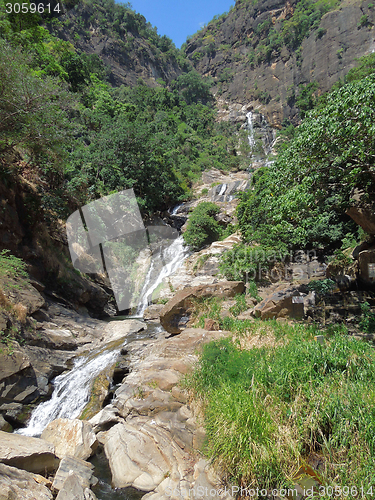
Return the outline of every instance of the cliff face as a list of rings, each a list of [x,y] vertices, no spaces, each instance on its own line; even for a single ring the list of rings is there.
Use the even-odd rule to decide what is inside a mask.
[[[260,0],[254,3],[247,0],[239,0],[229,14],[213,21],[190,40],[185,50],[188,57],[200,73],[214,78],[216,96],[226,100],[260,108],[273,126],[279,126],[284,118],[298,120],[295,98],[299,93],[298,85],[317,82],[318,92],[324,92],[356,65],[356,59],[375,50],[374,34],[375,10],[371,3],[354,0],[333,3],[325,6],[326,13],[312,0],[306,9],[299,0]]]
[[[48,28],[60,38],[70,42],[78,49],[87,54],[96,54],[107,67],[110,83],[115,86],[123,84],[131,86],[136,84],[140,77],[147,86],[156,86],[159,78],[168,83],[180,75],[188,61],[179,55],[178,51],[167,37],[160,37],[157,32],[143,16],[122,5],[109,1],[89,0],[85,2],[81,2]]]

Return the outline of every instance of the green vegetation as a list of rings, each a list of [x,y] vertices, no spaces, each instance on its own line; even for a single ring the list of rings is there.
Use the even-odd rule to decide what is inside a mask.
[[[253,177],[254,189],[244,194],[238,209],[239,227],[246,241],[254,241],[274,247],[282,242],[291,247],[325,247],[331,245],[339,245],[346,234],[356,232],[355,226],[344,213],[350,205],[351,194],[354,189],[364,190],[364,198],[369,197],[374,187],[374,133],[373,124],[374,118],[375,76],[371,75],[357,82],[349,83],[326,96],[323,103],[309,112],[300,126],[296,129],[294,137],[281,153],[273,165],[258,170]]]
[[[254,323],[248,326],[248,335],[237,340],[225,339],[205,345],[199,363],[188,383],[194,394],[202,401],[207,440],[204,453],[226,472],[228,481],[239,485],[271,489],[291,486],[290,479],[300,463],[307,461],[310,453],[315,452],[322,456],[323,470],[318,471],[323,484],[342,487],[348,484],[375,486],[373,471],[375,463],[375,450],[373,436],[375,429],[375,415],[373,407],[375,372],[375,353],[370,345],[348,337],[345,329],[337,329],[323,345],[311,339],[317,332],[311,327],[282,325],[275,322]],[[255,334],[260,340],[271,335],[275,338],[272,346],[247,349],[243,347]]]
[[[361,310],[362,314],[359,322],[359,326],[362,331],[370,334],[375,332],[375,313],[371,312],[370,306],[368,302],[364,302],[366,303],[361,304]]]
[[[207,245],[219,239],[222,233],[222,229],[214,217],[220,210],[218,206],[211,202],[200,202],[192,212],[189,218],[187,228],[183,234],[184,242],[194,250],[198,250]]]
[[[43,19],[38,15],[28,17],[28,24],[18,23],[17,17],[5,14],[5,9],[0,10],[0,73],[3,91],[0,103],[0,177],[9,183],[22,173],[9,165],[9,157],[15,150],[22,151],[22,160],[27,162],[29,180],[33,180],[38,189],[39,203],[38,216],[50,220],[67,217],[76,207],[99,197],[122,189],[133,188],[142,211],[151,212],[164,209],[190,196],[190,186],[207,168],[236,169],[241,167],[241,157],[236,154],[235,126],[217,123],[210,92],[210,81],[199,76],[167,37],[160,37],[157,32],[143,17],[130,9],[129,5],[115,4],[113,0],[88,0],[77,6],[77,18],[67,16],[51,21],[50,32],[42,25]],[[130,45],[132,57],[139,57],[140,44],[145,43],[160,65],[176,64],[182,74],[168,85],[159,78],[157,88],[149,88],[140,80],[136,86],[113,88],[107,83],[108,69],[97,56],[88,56],[76,48],[73,43],[61,40],[57,35],[63,24],[73,41],[90,27],[90,22],[120,44]]]
[[[28,281],[28,274],[26,270],[26,263],[21,259],[11,254],[9,250],[2,250],[0,253],[0,276],[1,286],[3,289],[9,287],[9,280],[13,280]]]

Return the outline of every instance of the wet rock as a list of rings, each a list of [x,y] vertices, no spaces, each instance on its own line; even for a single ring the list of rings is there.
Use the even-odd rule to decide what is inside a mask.
[[[50,482],[42,476],[34,474],[9,466],[0,463],[0,496],[1,500],[52,500],[53,496],[51,491],[49,488]]]
[[[144,323],[138,320],[132,319],[134,320],[113,321],[107,324],[104,330],[101,340],[106,342],[106,343],[119,340],[126,337],[127,335],[141,331],[145,329],[146,327]]]
[[[53,445],[43,439],[24,436],[16,434],[12,434],[0,431],[0,462],[4,464],[19,468],[34,473],[45,473],[45,471],[51,471],[58,467],[59,461],[55,455],[55,450]]]
[[[0,414],[0,430],[6,432],[11,432],[12,430],[12,426],[4,419],[3,415]]]
[[[41,436],[44,440],[54,445],[55,449],[55,454],[60,458],[70,456],[84,460],[90,457],[94,452],[97,447],[98,443],[95,435],[90,424],[84,421],[76,419],[71,420],[64,418],[52,420],[44,430]]]
[[[238,294],[243,293],[245,289],[243,282],[237,281],[225,281],[206,286],[190,287],[184,289],[178,292],[164,307],[160,315],[160,322],[168,333],[177,334],[181,332],[184,325],[188,322],[193,305],[193,300],[197,298],[207,297],[211,296],[224,298],[227,297],[233,297]]]

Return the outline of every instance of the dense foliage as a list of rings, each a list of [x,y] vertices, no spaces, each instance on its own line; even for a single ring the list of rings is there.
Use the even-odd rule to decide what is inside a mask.
[[[375,76],[371,75],[357,82],[347,84],[326,96],[323,104],[312,110],[296,131],[295,137],[280,155],[274,164],[257,171],[253,179],[254,189],[244,194],[238,209],[239,225],[244,238],[248,241],[256,241],[276,245],[281,241],[291,246],[328,246],[340,241],[353,226],[345,213],[351,202],[351,196],[354,189],[363,190],[364,197],[370,199],[374,189],[375,171],[375,130],[374,126],[375,110]]]
[[[50,20],[49,31],[43,25],[44,19],[37,14],[26,16],[28,23],[20,23],[17,16],[5,15],[5,8],[0,13],[0,69],[1,87],[0,110],[0,158],[3,179],[9,174],[9,155],[17,148],[27,163],[28,177],[34,181],[43,199],[42,206],[56,215],[66,217],[72,209],[72,204],[83,204],[93,199],[121,189],[134,188],[141,209],[146,212],[161,210],[189,196],[191,183],[207,168],[231,169],[241,167],[241,160],[236,151],[235,127],[216,123],[209,82],[182,61],[183,57],[168,38],[159,36],[156,30],[140,15],[131,10],[129,5],[119,5],[110,0],[103,2],[88,0],[84,5],[92,14],[93,20],[114,37],[126,39],[134,37],[161,58],[159,62],[175,60],[185,71],[167,87],[165,82],[159,80],[159,86],[151,89],[141,82],[132,87],[113,88],[106,80],[108,71],[98,56],[84,54],[71,43],[55,35],[65,22],[69,33],[81,32],[88,22],[86,18],[73,20],[68,16]]]

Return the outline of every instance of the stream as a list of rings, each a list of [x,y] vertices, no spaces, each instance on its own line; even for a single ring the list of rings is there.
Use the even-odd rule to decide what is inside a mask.
[[[146,329],[140,332],[127,335],[124,339],[104,345],[76,358],[72,369],[58,376],[52,381],[54,388],[51,398],[47,401],[40,404],[34,409],[27,427],[16,430],[18,434],[28,436],[39,437],[50,422],[58,418],[79,418],[90,399],[91,391],[94,380],[104,370],[115,363],[122,349],[132,341],[155,337],[163,329],[159,324],[149,323]],[[181,235],[168,246],[160,251],[150,268],[141,294],[141,298],[136,313],[136,317],[141,317],[145,309],[151,301],[152,294],[162,282],[164,278],[175,272],[189,254],[188,250],[183,244]],[[108,463],[103,451],[90,459],[95,466],[94,475],[100,480],[93,490],[99,500],[138,500],[145,494],[132,488],[113,490],[110,485],[111,478]],[[111,317],[111,321],[130,319],[130,317]]]

